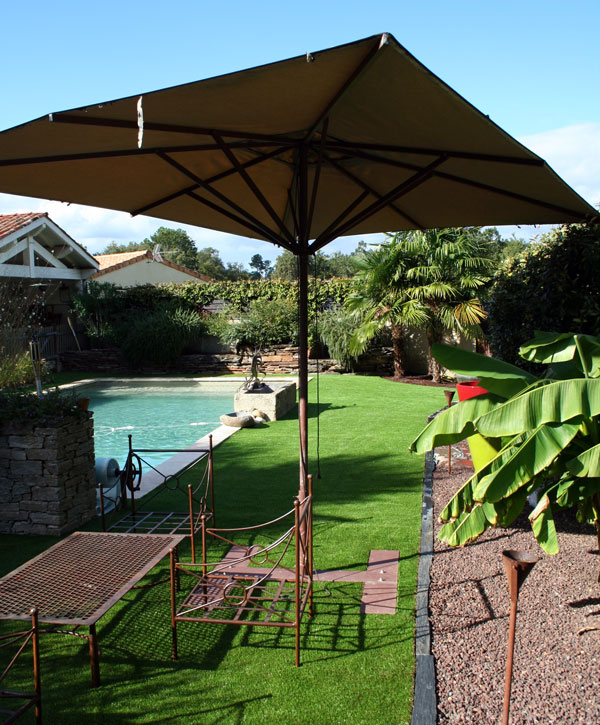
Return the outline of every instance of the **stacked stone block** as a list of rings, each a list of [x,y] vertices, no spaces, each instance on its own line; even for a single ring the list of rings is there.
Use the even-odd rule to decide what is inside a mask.
[[[169,371],[174,374],[179,373],[192,374],[199,373],[216,375],[225,373],[249,374],[250,362],[247,356],[239,364],[239,355],[234,353],[215,353],[183,355]],[[118,350],[102,350],[70,351],[61,355],[61,363],[64,370],[111,372],[115,374],[132,371],[127,369],[126,365]],[[293,346],[279,345],[267,350],[262,353],[263,362],[262,366],[267,376],[273,376],[285,374],[298,374],[298,348]],[[368,352],[360,356],[355,367],[356,372],[378,375],[393,375],[393,353],[391,348],[380,348]],[[319,372],[342,372],[343,368],[339,366],[334,359],[320,359],[318,363]],[[317,370],[317,360],[308,359],[309,373],[314,374]],[[143,373],[162,372],[147,364],[142,369]]]
[[[0,425],[0,533],[48,535],[60,536],[76,529],[96,515],[93,424],[92,413],[82,413],[56,422],[36,425],[10,422]]]

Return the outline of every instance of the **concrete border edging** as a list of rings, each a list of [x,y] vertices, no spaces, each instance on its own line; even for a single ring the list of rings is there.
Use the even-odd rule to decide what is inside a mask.
[[[437,718],[437,706],[434,657],[431,653],[431,631],[429,621],[429,597],[430,569],[433,556],[433,508],[432,493],[433,471],[435,467],[434,451],[426,453],[423,486],[422,521],[419,565],[417,580],[415,638],[416,668],[415,672],[414,699],[411,725],[435,725]]]
[[[414,688],[414,698],[411,725],[435,725],[437,718],[437,705],[435,667],[435,659],[431,652],[431,629],[429,619],[429,599],[430,569],[433,557],[434,539],[432,486],[435,467],[435,454],[432,449],[426,454],[424,467],[420,547],[416,599],[415,644],[415,656],[416,662]],[[434,418],[440,410],[428,417],[428,422]]]

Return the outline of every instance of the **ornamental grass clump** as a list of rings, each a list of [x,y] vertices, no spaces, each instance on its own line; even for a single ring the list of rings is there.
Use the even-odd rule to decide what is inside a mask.
[[[459,403],[436,416],[411,445],[412,451],[425,452],[437,446],[453,444],[476,433],[502,439],[502,448],[494,458],[481,468],[457,491],[441,513],[442,528],[438,537],[452,546],[468,544],[492,526],[508,527],[524,509],[528,496],[537,491],[538,502],[529,517],[535,539],[546,553],[555,554],[559,548],[553,513],[558,508],[574,508],[579,521],[594,523],[600,541],[600,338],[586,335],[539,332],[519,350],[523,360],[547,366],[544,375],[537,377],[509,363],[444,345],[435,345],[432,351],[439,363],[458,374],[476,376],[488,393]]]

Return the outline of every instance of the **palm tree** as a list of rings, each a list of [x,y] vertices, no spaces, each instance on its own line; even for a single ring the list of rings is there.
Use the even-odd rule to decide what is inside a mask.
[[[394,377],[400,378],[405,374],[404,361],[404,340],[405,328],[409,325],[423,325],[427,319],[427,311],[424,305],[408,295],[409,284],[406,275],[411,259],[410,252],[403,242],[403,237],[400,233],[396,235],[389,235],[389,241],[371,250],[363,249],[356,256],[357,273],[354,278],[350,294],[345,304],[346,308],[357,315],[357,320],[362,318],[350,340],[349,347],[351,353],[357,356],[367,348],[369,342],[383,329],[390,327],[394,353]]]
[[[480,325],[486,314],[477,293],[490,279],[494,263],[490,240],[476,228],[450,228],[411,232],[402,236],[402,244],[407,250],[411,263],[406,270],[407,296],[423,305],[427,309],[425,327],[429,345],[429,368],[434,381],[439,382],[441,378],[441,367],[431,355],[431,345],[442,342],[447,335],[454,333],[471,340],[482,336]]]

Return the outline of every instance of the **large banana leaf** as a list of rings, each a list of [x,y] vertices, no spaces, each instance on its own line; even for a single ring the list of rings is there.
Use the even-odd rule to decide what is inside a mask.
[[[490,392],[505,398],[511,397],[538,379],[529,373],[515,366],[497,359],[444,344],[434,344],[431,348],[431,354],[441,365],[457,374],[477,378],[481,381],[481,385]]]
[[[442,511],[439,517],[440,521],[446,522],[458,519],[464,514],[470,511],[475,504],[473,493],[473,480],[477,474],[469,479],[468,479],[454,495]]]
[[[559,552],[559,548],[551,503],[548,495],[545,494],[529,517],[534,535],[538,543],[547,554],[553,555]]]
[[[574,361],[578,369],[588,377],[597,377],[600,373],[600,342],[598,338],[587,335],[579,335],[571,333],[557,333],[536,331],[533,339],[524,344],[519,351],[520,356],[529,361],[546,364]]]
[[[476,501],[497,502],[510,496],[549,466],[574,438],[580,428],[580,421],[570,423],[542,425],[526,435],[525,441],[518,445],[511,445],[494,459],[492,469],[487,475],[481,476],[473,491],[473,496]]]
[[[581,477],[600,477],[600,444],[589,448],[581,454],[567,462],[566,467],[574,476]]]
[[[438,536],[440,540],[445,541],[451,546],[462,546],[479,537],[484,531],[497,523],[497,514],[492,504],[477,504],[472,510],[467,513],[462,514],[458,519],[447,523],[440,529]]]
[[[546,423],[562,423],[579,418],[590,418],[600,414],[600,380],[574,379],[563,381],[553,382],[533,390],[504,403],[478,418],[474,423],[478,432],[485,436],[492,437],[511,436],[535,429]]]
[[[453,444],[474,434],[475,430],[473,421],[499,405],[503,401],[498,396],[487,394],[464,401],[445,410],[434,418],[411,444],[410,450],[419,453],[425,453],[437,446]]]

